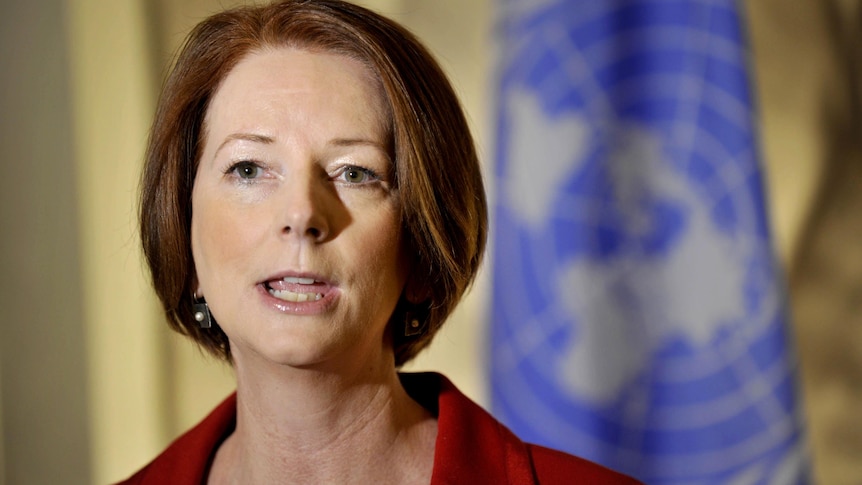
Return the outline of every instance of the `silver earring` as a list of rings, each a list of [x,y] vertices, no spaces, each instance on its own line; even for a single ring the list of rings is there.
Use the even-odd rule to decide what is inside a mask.
[[[420,322],[420,321],[414,313],[410,312],[405,312],[405,320],[404,335],[407,337],[413,337],[421,334],[424,330],[424,321]]]
[[[199,324],[201,328],[211,328],[212,324],[212,315],[205,299],[201,298],[195,298],[193,302],[193,315],[195,319]]]

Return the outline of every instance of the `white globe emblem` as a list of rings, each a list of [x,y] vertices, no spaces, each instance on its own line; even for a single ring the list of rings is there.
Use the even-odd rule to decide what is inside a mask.
[[[614,182],[612,199],[619,205],[628,231],[654,232],[656,220],[643,203],[659,197],[685,210],[686,228],[666,254],[623,253],[608,264],[562,254],[550,278],[557,283],[549,286],[571,320],[578,322],[578,334],[559,365],[560,384],[574,395],[601,403],[611,401],[644,369],[656,348],[673,337],[681,337],[697,349],[709,343],[723,323],[744,320],[744,276],[739,243],[713,225],[705,199],[662,158],[660,142],[644,128],[632,123],[617,128],[616,144],[607,160]],[[514,92],[509,98],[512,127],[507,151],[511,156],[507,172],[503,175],[506,204],[537,240],[549,232],[547,225],[553,223],[562,185],[581,169],[591,130],[585,119],[569,114],[552,120],[542,111],[540,101],[527,90]],[[622,283],[625,291],[617,291]]]

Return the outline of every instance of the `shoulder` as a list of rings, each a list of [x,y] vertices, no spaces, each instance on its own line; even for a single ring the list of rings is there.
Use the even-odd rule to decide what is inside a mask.
[[[445,483],[567,484],[572,483],[637,484],[637,481],[587,460],[541,446],[525,443],[487,412],[460,392],[449,380],[438,374],[421,374],[403,375],[402,380],[409,394],[438,417],[438,434],[432,484]]]
[[[173,483],[178,485],[202,483],[208,471],[211,459],[219,445],[234,430],[236,419],[236,398],[235,394],[228,397],[201,422],[178,438],[150,463],[126,480],[121,482],[120,485],[153,484]]]
[[[527,444],[538,483],[543,484],[564,484],[571,483],[574,478],[583,483],[599,483],[613,485],[639,484],[640,482],[632,478],[582,458],[537,445]]]

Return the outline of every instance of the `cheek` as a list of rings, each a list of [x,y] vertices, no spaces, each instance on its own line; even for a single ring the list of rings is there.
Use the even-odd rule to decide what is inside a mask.
[[[243,266],[249,256],[254,254],[265,229],[260,221],[256,221],[254,212],[237,210],[232,204],[225,203],[223,199],[199,197],[193,197],[193,214],[191,228],[191,236],[192,252],[199,280],[204,287],[208,280],[231,277],[230,269]]]
[[[363,243],[363,253],[371,256],[372,265],[387,272],[388,278],[376,278],[379,284],[391,285],[394,279],[399,295],[410,269],[410,262],[400,226],[400,221],[396,214],[392,214],[378,223],[370,233],[370,237],[366,238]],[[378,271],[371,271],[368,273],[379,275]]]

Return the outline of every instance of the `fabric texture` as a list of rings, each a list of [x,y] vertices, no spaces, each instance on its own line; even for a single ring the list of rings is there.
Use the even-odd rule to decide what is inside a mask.
[[[438,430],[431,484],[574,484],[638,484],[635,480],[583,459],[543,447],[524,443],[489,414],[465,396],[444,376],[434,373],[401,374],[402,382],[408,394],[438,418]],[[236,393],[224,401],[200,423],[177,439],[152,462],[121,484],[157,484],[196,485],[205,483],[212,459],[221,442],[233,431],[236,421]]]

